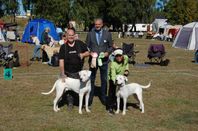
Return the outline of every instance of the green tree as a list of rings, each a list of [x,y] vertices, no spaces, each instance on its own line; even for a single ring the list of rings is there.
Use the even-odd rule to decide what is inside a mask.
[[[138,22],[145,23],[149,23],[151,22],[151,18],[150,20],[153,11],[153,7],[155,0],[120,0],[114,1],[116,0],[109,0],[108,3],[109,7],[107,7],[108,9],[108,16],[113,24],[115,25],[113,26],[119,26],[116,24],[119,24],[121,26],[122,23],[131,23],[134,25]]]
[[[196,21],[198,17],[198,1],[196,0],[172,0],[166,5],[168,6],[165,6],[164,12],[167,19],[173,24],[181,24],[183,25],[193,21]]]
[[[78,22],[83,22],[85,26],[85,28],[90,26],[93,22],[94,18],[99,17],[99,9],[96,1],[86,0],[76,0],[74,4],[74,17],[73,15],[72,19]]]
[[[5,11],[6,15],[12,15],[13,17],[13,19],[11,19],[11,22],[15,22],[15,14],[17,13],[18,3],[16,0],[1,0],[0,4],[2,8],[3,5],[4,9],[2,12],[1,16],[3,16]]]
[[[69,0],[32,0],[33,11],[32,11],[35,16],[39,18],[43,18],[51,20],[57,24],[62,24],[64,25],[68,23],[69,18],[68,13],[69,15]],[[27,2],[27,1],[28,0],[24,1]]]

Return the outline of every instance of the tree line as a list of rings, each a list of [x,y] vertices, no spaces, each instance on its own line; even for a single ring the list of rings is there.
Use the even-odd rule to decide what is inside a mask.
[[[108,25],[113,25],[114,28],[117,29],[122,26],[123,23],[128,23],[132,24],[139,23],[150,23],[157,17],[163,18],[167,18],[171,24],[181,24],[183,25],[198,19],[198,0],[170,0],[165,7],[161,10],[157,10],[154,5],[156,0],[93,0],[35,0],[23,0],[25,10],[31,9],[33,15],[37,18],[45,18],[51,20],[56,23],[63,26],[71,20],[73,20],[79,23],[83,23],[86,27],[92,24],[94,18],[99,17],[103,18],[104,22]],[[18,5],[16,0],[0,0],[0,17],[7,15],[12,15],[16,14],[17,9]]]

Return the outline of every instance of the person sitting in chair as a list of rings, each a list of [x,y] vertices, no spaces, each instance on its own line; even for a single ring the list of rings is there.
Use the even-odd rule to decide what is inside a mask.
[[[41,47],[40,42],[38,38],[39,37],[34,36],[36,35],[32,35],[30,36],[34,44],[35,44],[33,52],[33,57],[29,60],[32,61],[36,61],[34,60],[40,61],[40,49]]]
[[[41,40],[42,46],[44,44],[49,45],[51,41],[51,37],[49,35],[50,29],[49,28],[45,28],[44,32],[42,33]],[[46,63],[50,60],[49,59],[46,52],[43,50],[42,55],[42,60],[43,64],[48,64]]]

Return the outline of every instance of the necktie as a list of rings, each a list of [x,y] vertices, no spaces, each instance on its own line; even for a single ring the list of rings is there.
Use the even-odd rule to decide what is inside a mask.
[[[97,39],[98,45],[100,44],[101,34],[99,31],[98,33],[97,37],[98,35]]]

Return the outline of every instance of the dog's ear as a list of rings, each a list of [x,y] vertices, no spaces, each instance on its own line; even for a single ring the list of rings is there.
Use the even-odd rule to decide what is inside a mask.
[[[45,49],[45,45],[42,45],[41,48],[42,49],[44,50]]]
[[[125,76],[124,75],[125,82],[128,82],[128,78]]]

